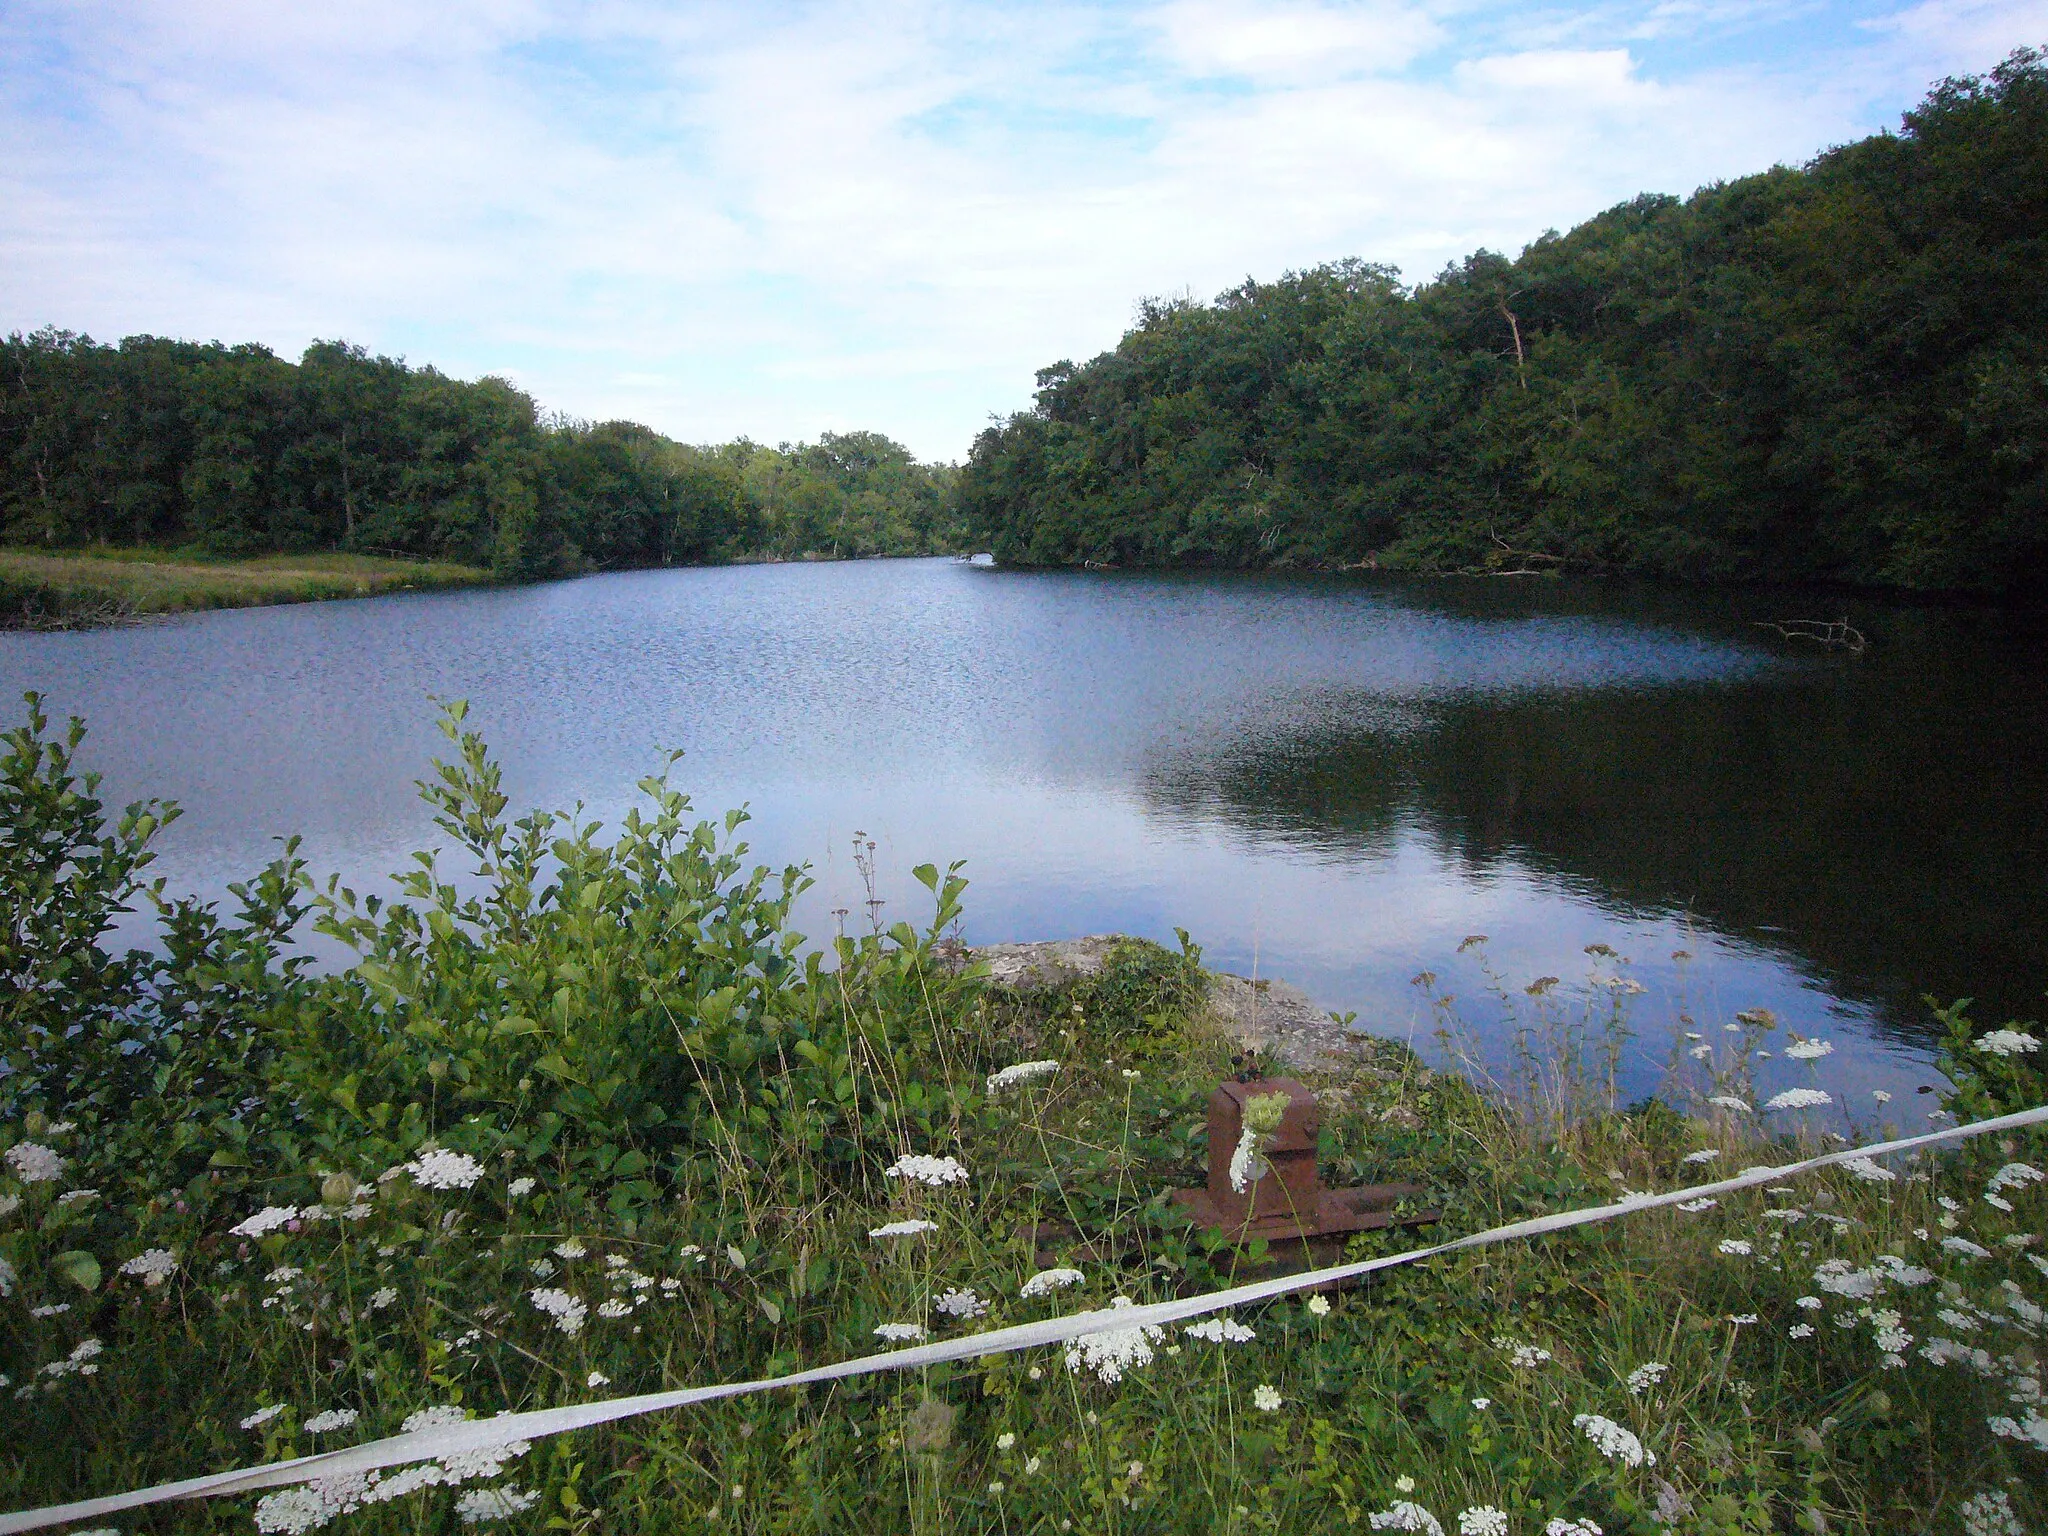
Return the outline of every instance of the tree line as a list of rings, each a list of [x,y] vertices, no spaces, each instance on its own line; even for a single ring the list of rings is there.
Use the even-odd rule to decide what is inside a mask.
[[[1389,268],[1350,260],[1240,286],[1211,302],[1149,301],[1113,352],[1040,370],[1035,405],[982,433],[960,478],[961,513],[979,543],[1007,562],[1515,571],[1576,568],[1694,579],[1799,578],[1943,589],[2038,589],[2048,575],[2048,82],[2043,53],[2021,49],[1987,75],[1945,80],[1891,132],[1681,198],[1646,194],[1508,258],[1482,250],[1411,289]]]
[[[744,439],[710,448],[679,443],[635,422],[590,423],[543,416],[530,396],[499,378],[462,381],[338,341],[313,343],[295,365],[263,347],[131,337],[111,346],[63,330],[47,329],[0,342],[0,538],[47,549],[111,544],[192,547],[221,556],[336,549],[454,559],[516,578],[749,557],[921,553],[951,548],[951,466],[925,464],[881,434],[857,432],[771,448]]]

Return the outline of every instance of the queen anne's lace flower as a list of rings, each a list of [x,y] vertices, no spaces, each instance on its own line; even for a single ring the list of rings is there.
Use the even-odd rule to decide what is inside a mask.
[[[1574,1428],[1579,1429],[1601,1454],[1612,1460],[1620,1461],[1632,1468],[1656,1464],[1655,1454],[1645,1447],[1634,1433],[1611,1419],[1601,1415],[1579,1414],[1572,1419]]]
[[[1369,1524],[1373,1530],[1393,1530],[1418,1534],[1418,1536],[1444,1536],[1443,1528],[1431,1512],[1420,1505],[1401,1499],[1384,1511],[1370,1513]]]
[[[302,1426],[309,1433],[323,1433],[345,1428],[354,1424],[358,1417],[358,1410],[351,1408],[343,1408],[324,1411],[307,1419]]]
[[[1717,1159],[1720,1155],[1719,1149],[1713,1148],[1704,1148],[1693,1152],[1687,1155],[1681,1160],[1683,1164],[1694,1165],[1706,1164]]]
[[[1631,1396],[1640,1396],[1646,1391],[1660,1383],[1670,1367],[1663,1362],[1647,1362],[1633,1370],[1626,1379],[1626,1386]]]
[[[1960,1506],[1959,1515],[1966,1536],[2025,1536],[2024,1528],[2010,1505],[2008,1497],[2003,1490],[1991,1489],[1977,1494]]]
[[[870,1238],[881,1239],[916,1235],[937,1230],[937,1223],[920,1219],[910,1219],[880,1226],[869,1231]]]
[[[1751,1104],[1738,1097],[1724,1094],[1712,1096],[1708,1101],[1713,1105],[1736,1112],[1753,1112]]]
[[[1689,1213],[1697,1213],[1714,1207],[1718,1204],[1717,1200],[1711,1197],[1697,1197],[1693,1199],[1679,1202],[1674,1206],[1679,1211]]]
[[[2040,1046],[2038,1039],[2031,1034],[2007,1028],[1990,1032],[1975,1041],[1973,1046],[1977,1051],[2002,1057],[2010,1057],[2016,1054],[2036,1052]]]
[[[1036,1273],[1024,1282],[1019,1293],[1022,1299],[1034,1299],[1046,1295],[1055,1290],[1082,1283],[1085,1278],[1081,1270],[1070,1268],[1053,1268]]]
[[[1276,1412],[1284,1405],[1281,1393],[1270,1384],[1261,1384],[1255,1388],[1253,1395],[1254,1408],[1262,1412]]]
[[[1518,1369],[1532,1369],[1552,1359],[1551,1352],[1542,1347],[1517,1341],[1507,1335],[1496,1335],[1491,1342],[1494,1348],[1509,1356],[1509,1364]]]
[[[873,1331],[876,1336],[890,1343],[912,1343],[922,1341],[928,1337],[928,1331],[920,1324],[905,1322],[888,1322],[877,1326]]]
[[[258,1238],[285,1225],[298,1218],[298,1209],[293,1206],[269,1206],[229,1229],[231,1235],[252,1238]]]
[[[1746,1239],[1723,1239],[1717,1245],[1718,1251],[1724,1255],[1733,1256],[1749,1256],[1753,1251],[1752,1244]]]
[[[512,1198],[520,1198],[531,1192],[536,1187],[536,1179],[530,1176],[522,1176],[511,1181],[507,1187],[507,1195]]]
[[[1795,1088],[1782,1091],[1767,1101],[1763,1107],[1767,1110],[1796,1110],[1823,1106],[1833,1103],[1831,1096],[1822,1090],[1807,1088]]]
[[[1892,1182],[1897,1178],[1893,1170],[1886,1168],[1866,1156],[1846,1159],[1842,1165],[1858,1178],[1870,1182]]]
[[[20,1142],[6,1151],[4,1160],[22,1183],[29,1184],[53,1181],[60,1177],[66,1165],[66,1160],[52,1149],[34,1142]]]
[[[1787,1058],[1803,1061],[1815,1060],[1832,1053],[1834,1048],[1831,1042],[1819,1039],[1797,1040],[1785,1048],[1784,1054]]]
[[[965,1182],[969,1179],[968,1169],[955,1158],[912,1154],[904,1154],[884,1171],[885,1176],[906,1179],[932,1187]]]
[[[125,1262],[119,1267],[119,1273],[141,1278],[146,1287],[160,1286],[177,1268],[178,1262],[173,1251],[161,1248],[151,1248]]]
[[[504,1485],[499,1487],[468,1490],[459,1497],[454,1508],[464,1524],[477,1524],[492,1520],[505,1519],[530,1509],[540,1499],[537,1492],[520,1490],[516,1485]]]
[[[1987,1193],[1996,1194],[2008,1188],[2021,1188],[2033,1183],[2042,1182],[2046,1176],[2039,1170],[2026,1163],[2007,1163],[1994,1173],[1987,1184]]]
[[[933,1301],[934,1309],[943,1315],[959,1319],[979,1317],[986,1314],[989,1306],[971,1289],[948,1289]]]
[[[472,1156],[446,1149],[425,1148],[403,1167],[417,1183],[427,1188],[439,1190],[466,1190],[475,1184],[484,1174],[484,1166]]]
[[[987,1092],[998,1093],[1013,1087],[1053,1075],[1060,1067],[1059,1061],[1050,1059],[1019,1062],[987,1077]]]
[[[1941,1240],[1941,1247],[1945,1250],[1961,1254],[1970,1258],[1986,1258],[1990,1256],[1989,1250],[1970,1240],[1957,1235],[1948,1235]]]
[[[257,1410],[240,1420],[240,1427],[245,1430],[255,1430],[284,1412],[286,1405],[281,1403],[271,1405]]]
[[[1462,1510],[1456,1519],[1461,1536],[1506,1536],[1509,1528],[1509,1518],[1505,1512],[1493,1506],[1477,1506]]]
[[[1150,1364],[1154,1357],[1152,1345],[1164,1336],[1162,1328],[1153,1324],[1105,1330],[1083,1336],[1068,1343],[1064,1357],[1070,1372],[1093,1371],[1103,1382],[1116,1383],[1127,1372]],[[1111,1309],[1129,1309],[1134,1305],[1128,1297],[1118,1296],[1111,1299]]]
[[[1561,1518],[1552,1518],[1545,1526],[1545,1536],[1603,1536],[1602,1528],[1590,1520],[1572,1520]]]
[[[562,1290],[554,1288],[542,1288],[529,1291],[529,1299],[534,1306],[552,1318],[556,1327],[565,1334],[573,1337],[581,1332],[587,1317],[587,1305],[580,1299]]]
[[[1212,1317],[1199,1323],[1187,1326],[1181,1331],[1186,1335],[1216,1343],[1242,1343],[1251,1341],[1257,1337],[1254,1330],[1227,1317]]]

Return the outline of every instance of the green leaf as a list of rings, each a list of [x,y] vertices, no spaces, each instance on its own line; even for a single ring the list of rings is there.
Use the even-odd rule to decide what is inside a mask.
[[[81,1250],[69,1250],[56,1254],[50,1262],[52,1271],[62,1279],[89,1291],[97,1290],[102,1277],[101,1265],[93,1255]]]

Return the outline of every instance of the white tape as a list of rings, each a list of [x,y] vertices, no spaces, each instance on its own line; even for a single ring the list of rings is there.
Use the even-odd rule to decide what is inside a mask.
[[[1432,1247],[1304,1272],[1171,1301],[1070,1315],[841,1362],[776,1378],[691,1388],[469,1421],[255,1468],[188,1479],[137,1491],[0,1516],[0,1536],[101,1517],[156,1503],[250,1492],[352,1473],[428,1461],[519,1440],[530,1440],[699,1402],[969,1359],[1069,1341],[1096,1332],[1162,1325],[1457,1251],[1555,1232],[1686,1201],[1755,1187],[1854,1159],[1886,1156],[1953,1141],[2048,1122],[2048,1105],[1979,1122],[1883,1143],[1847,1149],[1780,1166],[1755,1169],[1726,1180],[1505,1225]]]

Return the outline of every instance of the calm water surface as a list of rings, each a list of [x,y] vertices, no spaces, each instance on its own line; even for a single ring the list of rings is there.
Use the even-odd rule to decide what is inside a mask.
[[[1791,1028],[1835,1041],[1821,1081],[1856,1104],[1929,1081],[1924,993],[1976,996],[1985,1015],[2037,1017],[2048,970],[2048,700],[2036,617],[1779,594],[1682,593],[1593,584],[995,572],[938,560],[627,573],[539,587],[240,611],[89,634],[0,636],[0,688],[44,690],[55,711],[84,713],[111,798],[172,796],[187,810],[160,845],[171,888],[215,893],[272,857],[275,836],[301,832],[315,867],[365,884],[434,838],[412,786],[439,745],[429,696],[463,697],[503,758],[517,804],[569,805],[614,823],[668,747],[688,752],[678,774],[706,814],[746,801],[756,855],[815,867],[800,926],[821,937],[862,894],[847,852],[856,828],[876,839],[891,920],[927,910],[907,871],[919,861],[968,860],[970,941],[1189,929],[1214,965],[1290,979],[1373,1030],[1427,1039],[1431,1019],[1410,978],[1431,969],[1484,1043],[1500,1027],[1485,968],[1514,990],[1540,975],[1585,981],[1588,943],[1613,945],[1640,983],[1627,1085],[1653,1089],[1683,1010],[1711,1031],[1737,1009],[1768,1006]],[[1754,621],[1846,612],[1872,641],[1860,657],[1799,647]],[[1761,1065],[1767,1088],[1810,1079],[1776,1057]]]

